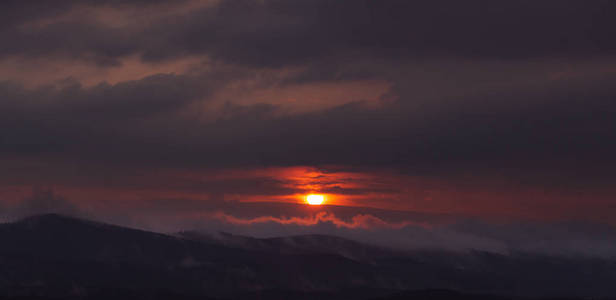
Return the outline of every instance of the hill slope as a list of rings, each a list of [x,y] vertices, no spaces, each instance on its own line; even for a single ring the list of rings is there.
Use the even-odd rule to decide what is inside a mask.
[[[10,296],[29,295],[43,295],[62,298],[83,296],[122,298],[118,295],[140,295],[150,299],[156,295],[174,295],[173,298],[192,297],[237,297],[250,298],[263,295],[299,298],[305,296],[336,299],[353,297],[359,299],[390,295],[399,291],[432,288],[441,288],[468,292],[500,294],[512,296],[603,296],[616,295],[616,262],[595,259],[545,257],[526,255],[507,256],[488,253],[452,253],[433,251],[399,253],[332,236],[314,235],[264,239],[227,235],[211,239],[195,232],[172,236],[127,228],[57,215],[40,215],[0,226],[0,295]]]

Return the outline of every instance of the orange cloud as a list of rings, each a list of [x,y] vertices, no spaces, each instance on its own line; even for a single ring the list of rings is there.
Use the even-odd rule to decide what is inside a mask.
[[[214,218],[236,225],[249,225],[272,222],[285,225],[314,226],[323,223],[330,223],[340,228],[359,229],[373,229],[382,228],[399,229],[408,226],[413,225],[425,227],[429,227],[428,224],[419,223],[407,221],[392,223],[383,220],[377,217],[367,214],[359,214],[354,216],[350,221],[346,221],[335,216],[334,214],[322,211],[312,216],[302,217],[285,217],[263,216],[247,219],[240,218],[221,212],[214,214]]]

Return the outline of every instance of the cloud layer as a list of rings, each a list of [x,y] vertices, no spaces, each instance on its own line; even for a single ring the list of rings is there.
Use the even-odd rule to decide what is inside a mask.
[[[300,202],[304,193],[317,192],[329,195],[332,204],[429,213],[449,213],[491,220],[517,220],[613,222],[616,211],[614,180],[616,115],[616,24],[612,16],[616,3],[607,0],[515,1],[500,4],[489,1],[264,1],[189,0],[181,1],[3,1],[0,5],[0,207],[14,207],[30,195],[32,186],[52,187],[83,211],[112,211],[118,218],[143,211],[182,218],[186,212],[224,208],[231,221],[286,224],[289,220],[266,210],[248,217],[238,202]],[[391,227],[407,220],[369,214],[301,216],[293,222],[332,223],[350,230],[368,223]]]

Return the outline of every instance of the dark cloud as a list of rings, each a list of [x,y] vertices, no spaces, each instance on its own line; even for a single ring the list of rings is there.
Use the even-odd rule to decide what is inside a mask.
[[[3,151],[25,153],[31,152],[48,153],[62,151],[63,155],[91,160],[154,164],[175,167],[189,166],[200,167],[313,165],[334,164],[391,167],[415,172],[420,175],[428,172],[457,171],[471,166],[478,171],[493,168],[547,171],[567,176],[584,171],[586,180],[610,176],[608,170],[615,162],[613,155],[616,145],[610,137],[616,128],[615,92],[609,83],[616,79],[610,75],[582,81],[560,80],[520,90],[505,90],[466,96],[435,104],[427,101],[423,109],[417,109],[411,92],[400,88],[398,102],[375,109],[363,107],[362,103],[352,103],[319,112],[277,116],[275,106],[260,104],[252,106],[226,105],[220,118],[211,120],[180,118],[177,111],[207,96],[219,81],[214,77],[196,77],[173,75],[159,75],[132,82],[84,88],[74,84],[62,89],[48,88],[28,90],[5,83],[0,91],[3,95],[2,142]]]
[[[613,55],[616,48],[613,38],[615,25],[611,14],[616,8],[612,1],[520,1],[501,3],[479,0],[461,2],[455,1],[277,1],[222,1],[217,5],[191,11],[184,15],[165,17],[156,22],[121,28],[100,23],[81,20],[77,23],[60,21],[35,29],[12,28],[18,21],[9,21],[1,39],[11,41],[0,48],[0,53],[38,56],[56,54],[87,58],[103,64],[118,63],[118,57],[139,53],[147,61],[173,58],[189,54],[203,54],[232,63],[279,67],[284,65],[309,63],[316,60],[351,61],[361,57],[375,59],[412,59],[434,57],[455,57],[501,59],[519,59],[561,56],[566,57],[588,57]],[[43,0],[34,4],[3,4],[10,7],[6,14],[22,22],[57,14],[75,5],[68,1],[52,6]],[[106,3],[108,7],[143,4],[135,1],[115,1]]]
[[[344,60],[355,55],[392,58],[459,57],[504,59],[552,56],[587,56],[613,54],[616,45],[610,38],[613,34],[613,21],[606,12],[614,10],[614,5],[608,1],[596,1],[591,4],[581,1],[519,1],[507,3],[496,3],[488,1],[467,1],[463,3],[455,1],[336,1],[303,1],[290,3],[285,1],[266,1],[260,4],[250,1],[229,1],[221,4],[215,11],[215,16],[228,16],[227,20],[247,20],[252,21],[228,26],[212,26],[208,23],[192,24],[191,28],[218,28],[221,38],[211,51],[217,56],[232,61],[260,64],[282,64],[331,57],[335,60]],[[251,51],[240,51],[232,41],[241,41],[251,46]],[[185,40],[194,42],[200,39],[187,34]]]
[[[1,2],[0,6],[2,24],[9,25],[22,24],[25,22],[52,16],[60,14],[77,5],[92,5],[101,7],[110,6],[132,6],[153,5],[171,2],[167,0],[106,0],[102,1],[90,0],[83,1],[77,0],[41,0],[24,2],[17,0],[7,0]],[[178,4],[186,1],[172,1]]]
[[[472,167],[477,171],[489,168],[515,168],[566,172],[572,175],[582,170],[586,177],[609,175],[608,169],[614,164],[613,153],[615,146],[609,137],[616,127],[613,117],[616,113],[615,101],[616,93],[608,83],[616,79],[611,75],[584,82],[565,80],[532,86],[524,90],[507,90],[464,96],[440,103],[428,102],[417,110],[415,105],[424,99],[414,99],[411,91],[400,90],[400,100],[393,105],[374,110],[362,107],[361,103],[344,105],[330,110],[294,116],[264,119],[242,115],[215,124],[216,134],[205,128],[203,139],[214,133],[225,150],[212,147],[203,150],[219,162],[227,157],[230,164],[294,165],[343,164],[399,167],[418,172],[457,170]]]
[[[7,55],[16,55],[30,57],[46,57],[51,56],[67,58],[77,58],[104,66],[113,66],[121,64],[118,58],[135,53],[138,45],[131,38],[130,33],[120,29],[107,28],[103,25],[80,22],[61,22],[51,24],[39,29],[25,29],[6,32],[0,36],[1,40],[10,41],[0,46],[0,53]]]
[[[26,2],[9,0],[0,3],[0,38],[4,41],[0,47],[0,55],[16,55],[30,57],[46,57],[50,55],[72,58],[80,58],[103,65],[117,65],[119,57],[135,53],[140,47],[131,34],[132,30],[118,29],[111,26],[106,26],[94,19],[83,20],[79,13],[74,13],[73,9],[87,7],[102,8],[131,9],[158,6],[163,10],[167,7],[160,5],[171,2],[167,0],[144,1],[138,0],[80,1],[69,0],[51,1],[43,0]],[[173,1],[177,5],[186,1]],[[66,18],[72,11],[74,16]]]
[[[3,99],[0,104],[1,109],[2,138],[0,145],[4,152],[29,153],[46,153],[60,151],[98,152],[99,147],[107,147],[107,151],[119,146],[127,150],[135,143],[147,143],[147,137],[154,135],[169,135],[164,128],[158,128],[151,132],[142,128],[161,118],[170,122],[175,119],[178,111],[196,101],[201,100],[217,88],[224,75],[216,74],[194,76],[167,74],[152,75],[139,80],[123,82],[112,85],[104,83],[91,87],[85,87],[78,83],[69,81],[63,86],[48,86],[31,89],[9,82],[0,82],[0,93]]]
[[[0,6],[0,63],[18,58],[83,68],[96,74],[113,70],[136,71],[135,80],[85,85],[79,76],[31,88],[5,71],[0,86],[0,159],[10,162],[0,172],[5,184],[45,184],[51,181],[90,187],[98,183],[107,188],[146,190],[181,190],[223,199],[225,194],[278,196],[301,193],[308,189],[274,177],[254,176],[247,178],[194,178],[143,175],[161,170],[182,170],[194,173],[216,170],[286,166],[324,166],[322,171],[348,169],[364,172],[387,170],[394,175],[447,179],[472,175],[486,180],[501,176],[518,186],[533,185],[577,196],[580,212],[586,209],[581,200],[588,190],[606,200],[613,192],[616,143],[616,95],[614,69],[616,23],[612,17],[616,4],[612,1],[362,1],[237,1],[190,6],[197,2],[140,1],[5,1]],[[344,83],[357,88],[374,79],[385,83],[391,88],[377,99],[356,98],[323,105],[319,98],[345,98],[325,88],[303,98],[288,90]],[[349,187],[337,182],[321,184],[322,191],[339,195],[394,194],[406,188],[403,183],[396,187],[368,184]],[[155,67],[194,58],[201,61],[175,73],[160,74]],[[48,69],[28,71],[34,77],[44,77]],[[288,108],[297,103],[311,107],[297,112]],[[610,201],[605,202],[601,215],[614,211]],[[554,200],[537,205],[548,211]],[[99,14],[81,14],[83,8],[94,10]],[[138,68],[128,61],[137,58]]]

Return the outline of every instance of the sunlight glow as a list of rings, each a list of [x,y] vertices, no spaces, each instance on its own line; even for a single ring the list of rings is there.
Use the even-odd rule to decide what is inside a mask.
[[[311,205],[321,205],[324,201],[324,197],[323,195],[315,194],[311,194],[306,197],[306,199],[308,204]]]

